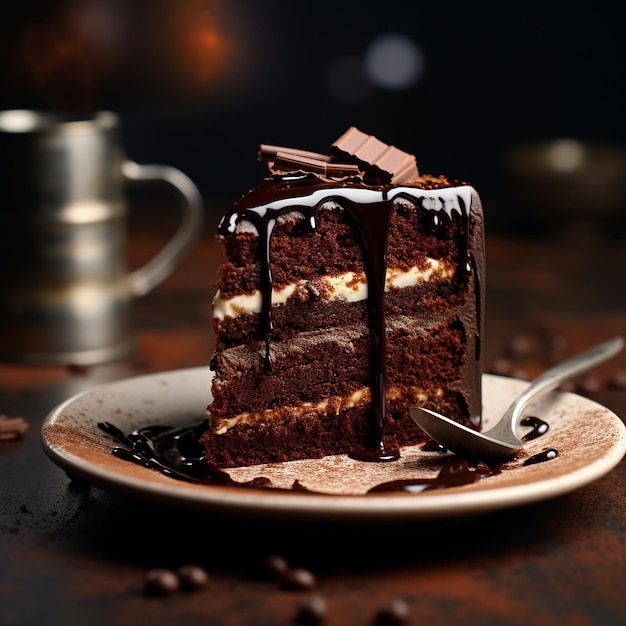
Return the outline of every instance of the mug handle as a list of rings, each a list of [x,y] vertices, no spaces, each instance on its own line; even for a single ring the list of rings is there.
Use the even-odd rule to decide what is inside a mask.
[[[153,183],[157,182],[164,183],[175,190],[181,202],[182,217],[179,227],[172,237],[158,253],[146,264],[130,273],[129,277],[131,290],[134,296],[142,296],[146,294],[170,275],[185,254],[200,234],[204,221],[204,215],[202,202],[200,194],[196,186],[184,173],[173,167],[162,165],[141,165],[127,159],[122,165],[122,175],[129,182]]]

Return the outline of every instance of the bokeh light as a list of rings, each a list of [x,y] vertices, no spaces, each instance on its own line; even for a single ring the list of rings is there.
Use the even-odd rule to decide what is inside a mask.
[[[355,104],[365,101],[373,92],[375,88],[399,91],[412,87],[420,80],[424,71],[424,58],[420,48],[413,40],[401,34],[395,33],[386,33],[375,37],[367,47],[363,55],[344,56],[336,60],[331,64],[328,74],[328,87],[333,97],[342,103]]]
[[[376,86],[394,90],[401,90],[409,88],[419,81],[424,71],[424,58],[421,50],[413,40],[401,34],[395,33],[389,33],[380,36],[373,40],[366,52],[364,61],[366,74],[371,82]]]
[[[585,157],[585,149],[579,141],[572,139],[562,139],[557,141],[550,147],[547,157],[551,166],[556,170],[562,172],[571,172],[581,167]]]

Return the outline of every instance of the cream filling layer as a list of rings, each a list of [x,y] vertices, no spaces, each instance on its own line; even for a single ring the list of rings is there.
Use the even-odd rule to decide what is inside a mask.
[[[337,416],[343,411],[358,406],[363,403],[371,401],[371,389],[366,386],[345,397],[333,397],[322,400],[316,403],[310,402],[304,402],[300,405],[250,412],[243,412],[235,416],[221,419],[214,419],[213,428],[214,434],[221,435],[241,424],[253,425],[260,421],[264,421],[287,414],[297,417],[304,417],[308,415],[316,415],[324,417],[331,415]],[[413,390],[411,397],[411,403],[423,403],[429,400],[429,396],[420,390]],[[402,398],[402,393],[399,387],[388,387],[386,396],[388,400]],[[442,397],[443,389],[439,388],[434,393],[435,397]]]
[[[451,277],[454,273],[454,268],[442,261],[427,257],[427,267],[424,271],[414,266],[407,271],[394,268],[388,268],[386,274],[386,290],[403,288],[417,285],[430,280],[434,277],[443,279]],[[347,272],[336,276],[325,276],[321,278],[328,290],[327,300],[341,300],[349,302],[354,302],[367,299],[368,295],[367,281],[364,273]],[[215,318],[235,317],[240,314],[260,312],[262,307],[262,293],[258,290],[252,294],[246,295],[238,295],[225,300],[218,291],[213,300],[213,314]],[[306,281],[298,281],[279,290],[273,288],[272,295],[272,306],[283,304],[300,289],[306,286]]]

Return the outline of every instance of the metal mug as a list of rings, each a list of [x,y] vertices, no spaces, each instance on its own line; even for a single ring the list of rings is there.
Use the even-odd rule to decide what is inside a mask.
[[[202,202],[195,184],[181,171],[165,165],[141,165],[126,159],[120,135],[120,120],[114,112],[99,111],[87,118],[77,118],[46,112],[25,110],[0,111],[0,360],[36,364],[89,365],[119,359],[133,350],[132,307],[134,298],[147,294],[172,272],[200,233],[204,218]],[[126,184],[164,185],[174,193],[181,210],[181,219],[172,236],[152,259],[139,269],[128,271],[126,255],[128,201],[126,195]]]

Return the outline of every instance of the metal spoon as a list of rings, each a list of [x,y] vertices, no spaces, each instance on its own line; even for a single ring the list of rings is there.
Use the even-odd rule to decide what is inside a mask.
[[[510,406],[497,424],[486,432],[478,432],[430,409],[416,407],[410,408],[410,416],[419,427],[434,440],[449,450],[458,454],[482,459],[512,457],[522,449],[524,444],[517,434],[517,429],[523,412],[531,400],[555,388],[564,381],[592,368],[617,354],[622,348],[624,344],[622,337],[615,337],[561,363],[547,370],[533,381]]]

